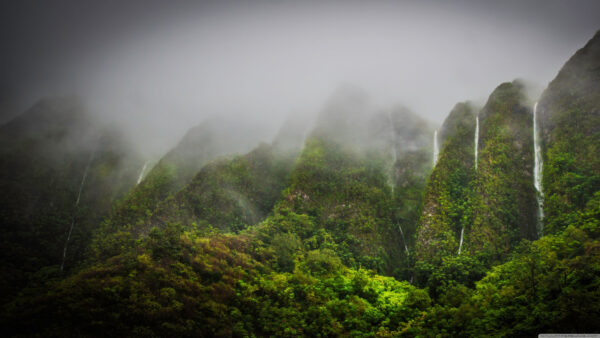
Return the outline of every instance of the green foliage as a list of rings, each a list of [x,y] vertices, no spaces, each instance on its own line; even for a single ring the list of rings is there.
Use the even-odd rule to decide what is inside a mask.
[[[296,258],[299,264],[291,273],[270,272],[259,260],[261,255],[253,254],[252,239],[245,236],[214,235],[209,238],[199,237],[196,232],[183,232],[179,225],[171,225],[162,229],[154,228],[147,238],[138,241],[138,247],[84,270],[65,280],[52,282],[48,293],[23,297],[9,305],[2,324],[20,334],[65,335],[161,336],[330,335],[369,335],[376,332],[382,335],[398,334],[409,321],[422,314],[430,302],[426,294],[404,282],[399,282],[392,278],[379,276],[364,270],[352,270],[344,267],[338,257],[330,250],[313,250]]]
[[[600,135],[597,129],[600,124],[600,116],[592,110],[597,108],[588,106],[580,101],[562,102],[566,97],[554,98],[550,96],[543,103],[549,105],[549,110],[554,113],[551,118],[554,126],[548,133],[546,144],[547,149],[543,172],[543,187],[545,195],[544,204],[546,212],[544,223],[544,233],[558,233],[567,227],[577,216],[577,211],[583,209],[586,204],[600,188],[600,158],[591,154],[597,154],[600,150]],[[600,82],[595,86],[600,89]]]
[[[308,140],[292,174],[290,185],[284,192],[284,198],[275,208],[276,215],[288,215],[297,219],[299,214],[315,226],[292,227],[284,231],[294,231],[307,244],[317,248],[323,236],[331,238],[333,243],[327,245],[334,245],[336,253],[346,265],[357,268],[361,266],[390,274],[396,266],[402,251],[398,250],[401,240],[398,230],[393,221],[393,204],[384,164],[377,154],[363,154],[326,139],[313,137]],[[289,223],[297,223],[291,219]]]

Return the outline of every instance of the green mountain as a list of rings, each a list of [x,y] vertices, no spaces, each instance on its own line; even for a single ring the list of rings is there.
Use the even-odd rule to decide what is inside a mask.
[[[545,234],[558,234],[579,217],[579,212],[587,208],[587,204],[594,199],[594,195],[600,188],[600,160],[598,154],[600,143],[600,76],[600,33],[596,33],[594,37],[567,62],[542,95],[538,105],[538,118],[540,123],[544,151],[543,184],[545,217],[543,221]]]
[[[236,157],[231,160],[222,160],[205,165],[186,187],[170,198],[159,204],[149,223],[150,227],[175,222],[187,225],[194,225],[202,229],[209,227],[225,232],[237,232],[261,221],[270,213],[277,200],[281,199],[281,192],[285,186],[295,158],[291,156],[284,156],[271,146],[264,143],[246,155]]]
[[[510,251],[522,238],[535,239],[537,235],[536,224],[536,202],[533,184],[533,124],[531,106],[525,96],[523,85],[516,81],[502,84],[493,92],[480,114],[480,138],[477,177],[473,206],[475,210],[471,227],[466,229],[469,234],[465,246],[466,250],[481,253],[487,261],[495,262],[504,260]]]
[[[519,80],[497,86],[481,110],[467,102],[456,104],[438,131],[407,108],[377,109],[362,90],[348,85],[335,92],[317,117],[310,131],[292,117],[271,144],[258,144],[259,129],[211,119],[193,129],[136,185],[145,164],[112,129],[96,127],[74,100],[44,101],[0,129],[0,166],[4,196],[2,200],[2,306],[0,322],[6,336],[208,336],[212,337],[299,336],[461,337],[466,336],[521,337],[550,332],[587,333],[600,330],[600,165],[597,151],[600,146],[600,32],[582,49],[574,54],[544,92],[536,106],[525,96],[526,88]],[[64,272],[59,274],[63,244],[73,223],[73,230]],[[543,165],[541,193],[536,191],[537,164]],[[534,144],[539,133],[541,147]]]
[[[316,228],[300,236],[303,241],[320,231],[326,231],[336,245],[336,250],[343,263],[351,267],[366,267],[388,274],[399,273],[406,265],[406,241],[415,225],[411,223],[411,200],[404,201],[408,210],[394,198],[394,189],[396,196],[410,195],[419,181],[415,172],[425,173],[430,163],[429,155],[425,164],[419,155],[430,151],[430,130],[426,123],[402,107],[387,113],[373,113],[364,94],[353,88],[344,88],[334,95],[320,115],[315,128],[308,139],[291,176],[290,186],[284,191],[284,199],[276,207],[276,212],[284,210],[308,217]],[[409,158],[416,159],[411,161],[412,169],[404,164]],[[399,222],[405,227],[404,239]],[[403,220],[397,214],[405,215]]]
[[[265,219],[271,212],[276,202],[282,198],[282,192],[288,183],[289,176],[301,147],[306,126],[302,119],[291,117],[285,123],[271,145],[263,143],[248,153],[230,158],[223,158],[207,163],[182,189],[172,196],[160,202],[155,209],[145,227],[135,228],[135,232],[148,232],[153,226],[163,227],[169,224],[176,223],[196,228],[202,231],[238,232]]]
[[[499,248],[498,253],[509,249],[513,250],[506,262],[487,271],[478,252],[472,248],[464,255],[445,258],[435,270],[427,270],[426,283],[437,304],[413,327],[415,333],[427,336],[439,335],[462,336],[531,336],[544,332],[597,332],[600,315],[600,263],[599,239],[600,219],[600,195],[598,181],[599,170],[597,153],[600,103],[598,97],[600,82],[600,33],[569,60],[544,92],[537,108],[538,125],[541,125],[543,140],[543,167],[544,219],[538,219],[530,203],[518,205],[504,199],[491,199],[487,189],[477,189],[474,208],[482,208],[481,201],[505,202],[500,207],[483,215],[492,215],[490,226],[503,219],[507,221],[523,218],[523,222],[518,228],[512,223],[515,242],[519,232],[524,239],[519,245]],[[490,174],[511,180],[490,187],[506,187],[507,183],[526,185],[526,171],[513,170],[508,177],[492,164],[519,164],[518,157],[510,162],[511,154],[491,148],[487,155],[483,153],[484,143],[480,147],[480,157],[477,183],[495,183]],[[505,84],[498,88],[507,94],[488,108],[516,107],[515,118],[529,114],[518,98],[519,87],[512,84]],[[531,220],[543,221],[543,236],[535,241],[525,240],[534,233]],[[531,201],[530,187],[519,190],[523,194],[512,198]],[[522,148],[517,154],[523,156],[532,150]],[[489,177],[479,178],[486,165]],[[496,141],[501,134],[496,131],[495,136],[486,142]],[[521,121],[522,125],[530,128],[533,122]],[[511,243],[509,233],[504,238],[505,243]],[[533,160],[528,154],[529,171]],[[478,224],[476,218],[473,227]]]
[[[397,247],[400,240],[396,226],[390,222],[393,212],[387,148],[344,148],[343,144],[328,139],[322,124],[310,135],[292,170],[289,154],[276,146],[283,143],[280,136],[274,146],[263,145],[245,155],[209,163],[178,193],[160,203],[150,220],[158,225],[123,243],[114,233],[109,240],[95,243],[101,250],[110,247],[90,266],[67,279],[50,282],[51,294],[41,297],[35,292],[12,303],[6,317],[14,323],[36,322],[38,327],[15,325],[17,332],[39,331],[49,334],[73,333],[84,335],[108,334],[123,335],[207,335],[211,336],[278,335],[315,335],[323,333],[338,335],[376,329],[396,335],[403,325],[420,314],[430,302],[427,294],[409,284],[359,268],[363,264],[383,270],[391,268],[381,263]],[[222,235],[217,232],[237,229],[231,225],[247,226],[257,214],[251,213],[235,218],[237,210],[244,213],[251,203],[259,211],[273,209],[272,214],[259,224],[248,228],[237,235]],[[93,320],[88,316],[84,299],[94,299]],[[388,231],[394,242],[377,232]],[[67,327],[62,324],[67,322],[79,323]],[[209,224],[216,232],[206,231]],[[356,268],[345,267],[344,262]]]
[[[207,163],[222,156],[246,152],[259,142],[261,133],[257,125],[249,124],[243,121],[237,121],[218,118],[211,118],[188,131],[179,143],[161,159],[149,172],[142,182],[133,189],[124,200],[115,209],[111,216],[105,223],[103,231],[125,231],[142,227],[157,207],[159,203],[173,195],[186,186],[192,179]]]
[[[475,176],[474,162],[475,110],[469,103],[459,103],[452,110],[440,129],[439,138],[441,149],[438,160],[427,185],[421,218],[417,236],[418,241],[417,250],[417,256],[419,260],[439,263],[443,257],[457,255],[461,239],[462,229],[471,226],[473,210],[471,206]]]
[[[458,255],[458,251],[476,254],[484,262],[490,263],[503,261],[522,238],[535,239],[537,235],[536,201],[533,183],[533,158],[532,115],[521,84],[517,81],[500,85],[490,96],[488,101],[479,114],[478,169],[474,165],[476,119],[472,108],[465,104],[456,105],[443,125],[441,136],[443,144],[439,159],[429,182],[418,239],[419,259],[439,263],[444,256]]]

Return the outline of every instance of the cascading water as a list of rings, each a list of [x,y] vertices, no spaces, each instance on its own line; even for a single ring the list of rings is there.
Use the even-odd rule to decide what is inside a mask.
[[[90,166],[94,156],[95,150],[91,152],[87,165],[84,170],[83,176],[79,188],[77,198],[75,202],[74,209],[72,217],[72,220],[67,237],[63,250],[63,255],[60,270],[63,271],[66,258],[67,249],[75,223],[75,216],[77,211],[81,196],[82,192],[87,176]]]
[[[438,131],[436,130],[435,129],[433,143],[434,144],[433,151],[433,165],[434,167],[436,163],[438,158],[439,150],[437,137]]]
[[[478,166],[478,152],[479,132],[479,118],[480,117],[476,116],[476,123],[474,147],[474,160],[475,170],[477,170]]]
[[[409,253],[409,249],[408,249],[404,234],[400,224],[398,224],[399,230],[401,234],[403,242],[407,256]]]
[[[143,179],[146,172],[146,171],[149,161],[146,161],[143,166],[139,175],[136,185],[140,183]]]
[[[542,176],[543,160],[541,152],[541,147],[538,135],[537,118],[537,110],[538,102],[535,102],[533,109],[533,129],[534,151],[534,186],[537,191],[538,214],[538,218],[539,236],[542,236],[543,232],[543,194],[541,182],[542,180]]]
[[[480,117],[476,116],[476,123],[474,139],[474,163],[475,171],[477,171],[478,167],[478,154],[479,132],[479,118]],[[458,255],[460,255],[462,248],[464,237],[464,232],[465,230],[464,225],[461,229],[460,239],[458,251]]]
[[[458,252],[458,255],[460,255],[462,247],[464,235],[464,229],[465,231],[464,225],[461,230],[460,240]]]

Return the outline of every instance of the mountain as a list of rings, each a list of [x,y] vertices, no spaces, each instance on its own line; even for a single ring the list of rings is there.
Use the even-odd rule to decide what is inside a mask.
[[[74,101],[48,101],[2,128],[2,187],[9,192],[2,200],[2,217],[9,220],[2,235],[3,293],[0,323],[6,336],[312,336],[527,337],[546,332],[590,333],[600,331],[600,169],[597,150],[600,145],[600,32],[566,63],[535,105],[526,95],[527,89],[520,80],[499,84],[481,109],[468,102],[457,103],[438,130],[403,106],[378,109],[361,89],[347,85],[332,94],[309,131],[292,117],[271,144],[256,144],[256,128],[212,119],[193,129],[135,186],[145,165],[111,129],[99,129]],[[70,258],[63,274],[58,272],[62,241],[54,240],[73,224],[91,240],[70,240],[86,254]],[[537,191],[538,171],[542,167],[542,191]]]
[[[144,179],[116,208],[104,225],[105,231],[114,231],[134,229],[145,224],[160,202],[175,194],[191,181],[194,176],[209,162],[223,156],[246,152],[259,143],[262,134],[258,124],[245,121],[221,118],[211,118],[195,127],[190,129],[178,144],[162,158],[149,172]]]
[[[125,194],[134,183],[143,160],[117,129],[94,122],[77,98],[45,98],[22,114],[0,127],[0,186],[3,192],[0,202],[0,213],[2,221],[2,274],[3,286],[2,298],[22,287],[30,278],[44,278],[45,274],[55,273],[55,269],[70,269],[78,265],[84,258],[92,233],[110,210],[114,202]],[[37,271],[47,266],[47,271]]]
[[[600,31],[567,62],[542,95],[536,108],[537,124],[541,128],[543,168],[543,213],[538,218],[532,198],[531,164],[533,160],[531,150],[532,118],[518,84],[503,84],[497,89],[484,109],[487,119],[481,114],[482,130],[473,211],[475,215],[470,231],[487,230],[479,234],[468,250],[460,255],[444,257],[434,270],[418,261],[415,267],[436,304],[418,324],[412,326],[416,335],[433,336],[443,333],[452,336],[532,336],[541,332],[594,332],[598,330],[600,290],[600,245],[600,193],[597,149],[600,144],[599,134],[600,38]],[[497,128],[506,120],[501,116],[494,116],[494,111],[501,111],[515,123],[509,128]],[[488,269],[486,256],[494,253],[503,263]],[[539,239],[535,240],[533,221],[541,222]],[[498,224],[505,224],[505,235],[497,232]],[[482,213],[484,201],[494,208]],[[469,241],[468,226],[464,240]],[[512,141],[504,144],[498,141],[511,140],[512,133]],[[522,142],[514,141],[520,135]],[[510,250],[509,256],[501,254]]]
[[[465,230],[469,235],[465,243],[465,249],[486,255],[485,259],[493,262],[505,259],[513,247],[523,238],[532,240],[537,237],[536,201],[533,183],[533,166],[534,162],[532,108],[524,93],[524,86],[517,81],[502,84],[494,90],[480,114],[480,137],[475,199],[473,205],[475,212],[472,227]]]
[[[440,129],[439,138],[441,149],[436,165],[427,184],[424,200],[424,204],[417,236],[418,241],[417,250],[417,259],[433,262],[440,262],[443,257],[456,255],[461,245],[461,238],[464,234],[463,229],[469,226],[472,219],[472,215],[473,183],[475,179],[474,156],[474,149],[476,109],[470,103],[459,103],[453,108]]]
[[[312,241],[320,242],[323,236],[332,239],[332,245],[344,264],[353,267],[365,266],[387,274],[400,274],[407,264],[405,244],[415,226],[409,223],[412,210],[403,210],[404,205],[396,202],[392,191],[398,191],[397,196],[404,194],[409,195],[419,180],[413,177],[417,171],[423,176],[430,164],[430,156],[424,164],[418,154],[430,153],[430,130],[426,122],[418,118],[404,108],[400,108],[387,112],[374,112],[365,94],[355,88],[341,88],[328,102],[318,118],[315,128],[308,138],[291,175],[290,184],[284,192],[284,199],[275,207],[275,215],[287,215],[291,213],[297,217],[306,217],[312,228],[299,229],[298,238],[306,243]],[[412,157],[418,159],[412,162],[413,168],[408,168],[402,161]],[[398,214],[410,215],[400,220]],[[401,226],[405,226],[406,234],[402,232]],[[410,206],[411,201],[405,200],[406,205]]]
[[[186,226],[192,225],[203,231],[238,232],[265,219],[271,212],[276,202],[282,198],[282,192],[288,182],[289,176],[302,145],[307,126],[305,120],[297,116],[291,116],[285,122],[271,144],[262,143],[248,153],[230,158],[222,158],[208,163],[198,171],[188,184],[171,197],[159,202],[144,230],[139,228],[135,232],[146,232],[154,226],[164,227],[168,223],[179,223]]]
[[[279,154],[273,146],[263,144],[247,154],[238,156],[230,160],[222,160],[208,164],[199,171],[189,184],[171,198],[159,204],[156,210],[151,217],[150,226],[163,225],[169,222],[179,222],[186,225],[194,224],[202,229],[214,228],[224,232],[236,232],[244,229],[263,220],[271,211],[276,202],[281,198],[281,192],[285,187],[291,168],[296,157]]]
[[[68,278],[51,284],[52,294],[40,298],[34,292],[10,306],[5,318],[14,323],[12,332],[74,333],[84,335],[98,333],[120,335],[208,335],[212,336],[251,335],[319,334],[342,335],[367,328],[396,335],[403,324],[419,315],[429,302],[428,294],[410,285],[360,268],[361,263],[388,272],[397,263],[393,260],[384,261],[387,257],[404,253],[398,247],[400,236],[397,227],[391,221],[393,214],[389,169],[392,164],[388,145],[379,148],[380,140],[365,148],[340,143],[336,136],[329,139],[325,127],[317,126],[308,138],[297,160],[275,142],[272,146],[262,145],[245,155],[214,161],[206,165],[178,192],[162,201],[146,221],[103,237],[93,244],[101,251],[88,267]],[[264,221],[241,230],[262,217],[267,210],[272,210]],[[422,128],[426,125],[415,117],[405,121],[420,121],[411,128]],[[363,125],[365,135],[370,135],[372,123]],[[82,299],[93,300],[91,312]],[[38,322],[37,328],[19,323]],[[138,232],[147,223],[151,229]],[[238,234],[221,234],[235,229]],[[210,224],[218,231],[207,231]],[[79,324],[63,326],[66,321]],[[390,142],[387,132],[382,138]],[[122,313],[123,306],[132,310]],[[245,214],[246,209],[258,211]]]
[[[443,144],[439,159],[428,185],[418,238],[418,255],[421,260],[440,263],[443,257],[453,255],[474,253],[487,264],[503,261],[522,238],[533,240],[537,237],[536,198],[533,182],[533,135],[532,113],[524,93],[524,86],[517,81],[510,83],[505,83],[496,88],[479,114],[478,157],[476,170],[474,164],[476,119],[472,108],[464,104],[457,105],[445,121],[441,134]]]
[[[538,117],[542,135],[544,154],[543,179],[544,207],[544,233],[556,234],[564,230],[594,198],[594,194],[600,189],[600,160],[597,155],[600,141],[600,31],[581,49],[571,57],[541,96],[538,106]]]

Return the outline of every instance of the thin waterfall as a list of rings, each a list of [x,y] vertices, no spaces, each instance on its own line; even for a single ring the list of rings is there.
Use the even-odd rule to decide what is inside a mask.
[[[476,123],[474,147],[474,161],[475,169],[477,172],[478,164],[478,153],[479,133],[479,118],[480,117],[476,116]]]
[[[92,160],[93,159],[95,150],[91,152],[87,165],[84,170],[81,182],[79,188],[77,198],[75,202],[74,209],[72,216],[72,220],[64,246],[63,251],[63,255],[60,270],[63,271],[66,258],[67,250],[68,246],[72,233],[75,223],[75,218],[82,192]]]
[[[464,225],[461,230],[460,240],[458,252],[458,255],[460,255],[462,247],[464,236],[464,229],[465,231]]]
[[[398,223],[399,230],[401,234],[403,242],[407,256],[409,253],[409,249],[408,249],[404,234],[400,224]]]
[[[146,172],[146,171],[149,161],[146,161],[143,166],[139,175],[136,185],[140,184],[140,183],[143,179]]]
[[[474,140],[474,163],[475,171],[477,171],[478,167],[478,154],[479,132],[479,116],[476,116],[476,122]],[[462,248],[464,237],[464,232],[465,230],[464,225],[461,229],[460,239],[458,251],[458,255],[460,255]]]
[[[433,150],[433,165],[434,167],[436,163],[438,158],[439,150],[437,136],[438,133],[437,128],[434,133],[433,141],[434,145]]]
[[[538,218],[539,236],[542,236],[543,232],[543,219],[544,215],[543,210],[543,198],[542,183],[541,185],[542,178],[543,160],[541,152],[541,147],[539,138],[538,133],[539,133],[537,123],[537,110],[538,102],[535,102],[533,109],[533,129],[534,151],[534,186],[537,191],[538,214]]]

